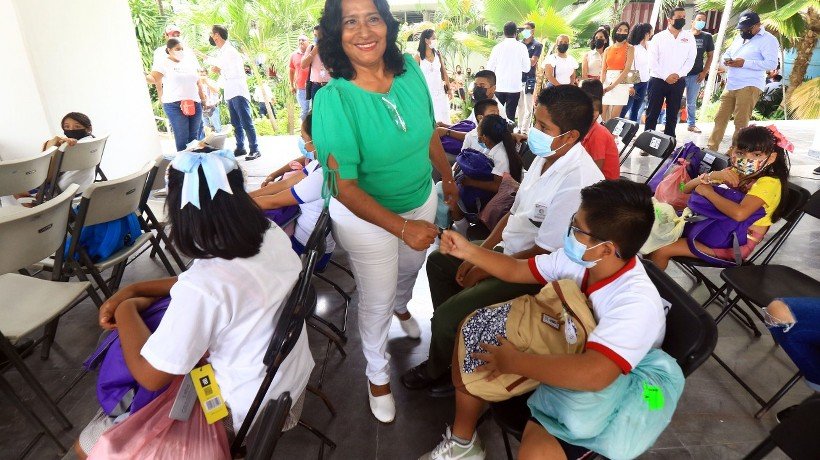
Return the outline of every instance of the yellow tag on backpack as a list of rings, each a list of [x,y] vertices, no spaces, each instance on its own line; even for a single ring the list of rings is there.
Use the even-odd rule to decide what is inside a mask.
[[[219,387],[216,381],[213,369],[209,363],[201,367],[193,369],[190,374],[193,383],[201,406],[207,421],[210,425],[229,415],[228,410],[223,398]]]

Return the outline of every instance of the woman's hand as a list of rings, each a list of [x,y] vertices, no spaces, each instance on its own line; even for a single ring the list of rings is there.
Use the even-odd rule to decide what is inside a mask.
[[[444,196],[444,200],[447,205],[451,207],[455,206],[458,201],[459,197],[459,192],[458,188],[453,180],[448,180],[444,179],[442,183],[442,189]]]
[[[486,363],[475,370],[479,371],[486,371],[490,373],[486,380],[491,381],[503,374],[514,374],[513,363],[516,361],[517,355],[522,353],[514,347],[507,339],[500,335],[495,336],[499,342],[499,346],[492,345],[487,343],[483,343],[479,346],[487,352],[485,353],[472,353],[471,356],[476,359],[480,359]]]
[[[438,228],[432,223],[422,220],[407,220],[404,228],[399,236],[403,242],[413,249],[419,251],[428,249],[433,243],[438,233]]]
[[[630,87],[629,89],[629,93],[630,97],[635,96],[635,92],[636,94],[634,87]]]

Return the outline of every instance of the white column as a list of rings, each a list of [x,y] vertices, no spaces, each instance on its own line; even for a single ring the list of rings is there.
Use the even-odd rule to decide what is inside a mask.
[[[654,3],[649,23],[652,27],[654,31],[655,28],[663,5],[663,0],[655,0]]]
[[[714,92],[719,64],[721,63],[722,49],[728,26],[728,22],[732,12],[733,0],[726,0],[725,7],[721,19],[717,36],[715,42],[715,53],[709,70],[709,74],[704,92],[704,101],[711,101],[711,97]]]
[[[73,0],[69,2],[46,0],[0,0],[0,39],[5,45],[11,43],[11,54],[4,56],[4,64],[12,64],[11,71],[0,72],[0,100],[4,101],[0,124],[0,148],[4,157],[24,156],[39,149],[43,141],[62,132],[60,121],[64,114],[74,111],[85,113],[91,118],[94,132],[110,134],[102,166],[109,178],[118,177],[132,172],[161,153],[159,141],[128,3],[124,1],[92,0]]]

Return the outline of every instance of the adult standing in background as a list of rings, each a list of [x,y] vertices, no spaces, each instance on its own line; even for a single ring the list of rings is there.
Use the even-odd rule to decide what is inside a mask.
[[[576,70],[578,69],[579,65],[575,59],[567,54],[569,47],[569,36],[561,33],[556,39],[553,51],[546,60],[544,71],[544,81],[547,82],[547,86],[555,86],[563,84],[577,84]]]
[[[535,23],[531,22],[526,22],[522,31],[522,41],[526,47],[530,60],[531,67],[528,72],[523,74],[522,79],[524,87],[518,107],[521,117],[520,130],[523,134],[527,132],[531,123],[534,106],[534,95],[537,77],[536,77],[538,62],[543,50],[543,45],[534,38]]]
[[[308,70],[302,68],[301,63],[308,46],[308,37],[301,34],[298,38],[298,44],[297,48],[291,55],[289,65],[289,80],[292,93],[296,95],[297,101],[300,107],[300,118],[303,122],[309,112],[309,104],[306,93],[306,84],[308,76]]]
[[[616,26],[613,38],[615,43],[604,52],[601,76],[604,86],[602,121],[605,122],[619,113],[628,102],[630,85],[626,83],[626,77],[633,64],[634,56],[634,47],[627,42],[631,25],[626,22],[621,22]]]
[[[603,55],[606,49],[609,45],[609,32],[605,29],[601,28],[596,31],[590,41],[590,46],[591,50],[586,53],[582,61],[582,79],[600,79],[603,62]]]
[[[727,69],[726,76],[726,86],[720,98],[720,105],[715,118],[714,128],[708,142],[708,148],[715,151],[719,148],[730,116],[734,116],[735,135],[748,124],[753,110],[765,87],[766,72],[777,68],[780,49],[777,39],[762,27],[759,15],[753,11],[747,10],[741,14],[737,26],[740,33],[722,57],[724,65]]]
[[[309,75],[307,86],[309,89],[307,93],[307,98],[312,101],[316,93],[330,81],[331,75],[325,67],[320,56],[320,50],[318,42],[322,39],[321,25],[316,25],[313,30],[314,38],[314,44],[310,46],[308,50],[303,57],[301,65],[303,69],[309,69],[308,74]]]
[[[168,40],[172,38],[179,39],[181,34],[179,27],[172,23],[166,26],[163,37],[163,42],[160,46],[156,48],[153,54],[152,70],[156,69],[157,64],[167,59],[166,46]]]
[[[531,62],[526,45],[516,40],[517,28],[515,23],[511,21],[504,25],[504,40],[493,47],[486,67],[495,73],[497,81],[495,93],[498,99],[505,108],[506,117],[510,120],[515,120],[515,115],[522,87],[522,74],[531,71]]]
[[[672,12],[667,20],[668,24],[667,29],[657,33],[649,43],[650,69],[650,79],[648,85],[649,98],[645,126],[645,130],[655,130],[661,110],[665,100],[667,113],[664,133],[672,137],[676,137],[675,131],[678,120],[678,115],[685,86],[684,78],[692,68],[695,60],[696,46],[694,35],[689,30],[683,30],[686,20],[685,8],[677,7]]]
[[[630,33],[629,42],[633,47],[634,51],[633,68],[639,72],[640,76],[640,82],[632,85],[629,98],[627,105],[622,108],[620,115],[621,118],[627,118],[633,121],[638,121],[639,112],[644,101],[650,77],[649,56],[647,45],[653,34],[653,27],[648,23],[641,23],[634,26]]]
[[[217,82],[211,79],[204,69],[200,71],[200,82],[205,98],[205,104],[202,109],[203,121],[203,127],[208,126],[216,133],[221,132],[222,128],[220,117],[221,115],[220,105],[221,101],[221,90]],[[200,130],[201,136],[197,138],[201,139],[200,140],[204,138],[204,132]]]
[[[448,95],[452,99],[452,93],[450,89],[449,80],[444,63],[440,53],[437,48],[435,33],[434,29],[426,29],[421,33],[418,48],[418,53],[415,58],[426,80],[429,92],[431,96],[433,104],[435,121],[448,124],[452,123],[449,111]]]
[[[703,31],[706,25],[707,15],[703,12],[697,12],[691,27],[691,31],[695,38],[697,51],[695,61],[692,69],[685,78],[686,92],[688,131],[696,133],[701,133],[701,131],[696,125],[697,98],[700,92],[701,84],[706,78],[713,58],[714,50],[714,42],[711,34]],[[704,63],[704,53],[707,55]]]
[[[399,24],[392,15],[386,0],[327,0],[320,22],[322,31],[318,45],[321,57],[334,78],[317,94],[313,102],[313,138],[329,189],[337,198],[330,203],[335,239],[347,251],[359,293],[358,322],[365,357],[370,410],[378,421],[389,424],[396,417],[395,401],[390,389],[389,358],[386,349],[392,315],[410,319],[407,309],[418,272],[424,263],[426,252],[437,236],[439,230],[433,223],[438,199],[431,180],[433,164],[442,177],[445,199],[452,207],[458,201],[458,192],[439,137],[434,132],[433,106],[422,71],[410,55],[403,55],[397,42]],[[418,324],[402,325],[408,335],[418,337]]]
[[[156,63],[156,69],[151,71],[151,76],[156,83],[159,97],[172,128],[175,141],[176,151],[182,151],[186,149],[188,143],[199,137],[202,123],[202,106],[206,101],[199,74],[199,65],[196,58],[190,58],[179,39],[171,38],[166,42],[166,60]]]
[[[236,144],[234,153],[237,157],[247,155],[245,161],[255,160],[261,156],[257,141],[257,135],[253,122],[250,105],[250,96],[245,69],[244,59],[237,49],[228,41],[228,30],[220,25],[213,25],[209,39],[209,42],[219,50],[212,70],[220,75],[224,91],[224,97],[228,105],[231,123],[234,129]],[[244,149],[245,134],[247,134],[250,150],[250,154]]]

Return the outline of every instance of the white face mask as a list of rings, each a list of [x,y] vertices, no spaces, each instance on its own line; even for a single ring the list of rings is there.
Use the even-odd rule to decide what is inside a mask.
[[[185,54],[184,50],[171,50],[169,54],[170,56],[178,61],[183,61]]]
[[[434,49],[437,49],[438,45],[437,39],[432,39],[430,42],[430,47]]]

